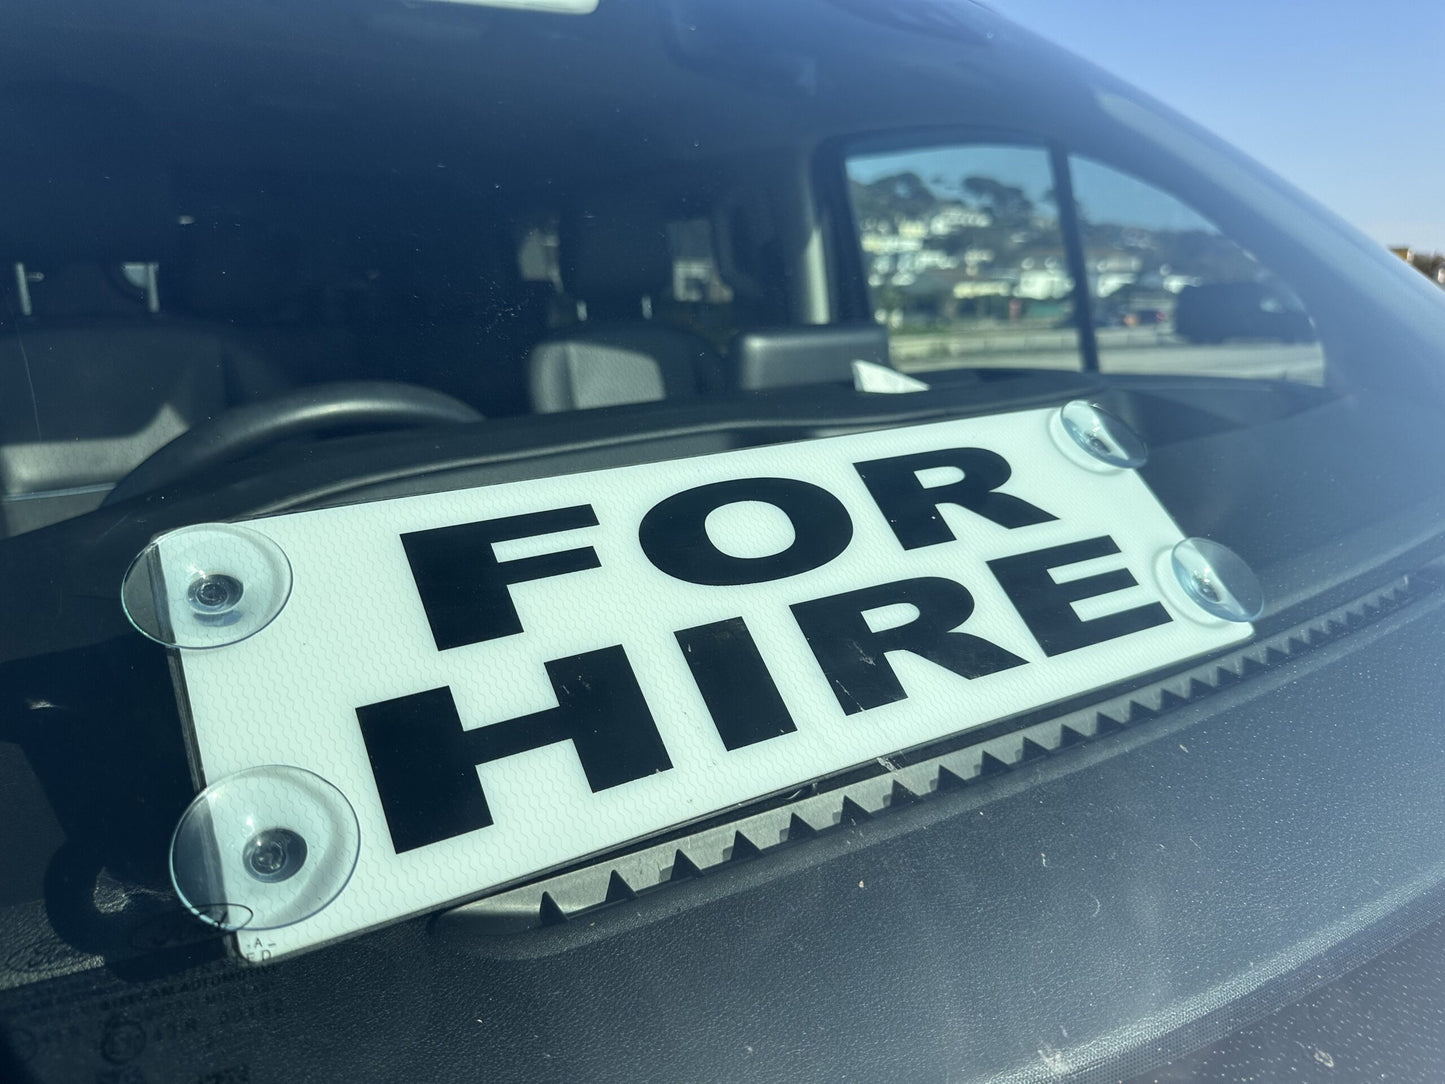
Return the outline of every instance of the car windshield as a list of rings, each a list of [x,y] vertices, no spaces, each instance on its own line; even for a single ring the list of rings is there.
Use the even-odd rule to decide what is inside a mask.
[[[1445,291],[1168,108],[967,0],[515,0],[283,3],[12,4],[0,16],[0,783],[10,800],[0,850],[0,1017],[16,1077],[235,1081],[295,1077],[455,1079],[470,1066],[503,1078],[629,1079],[1002,1078],[1143,1072],[1275,1011],[1425,926],[1441,883],[1437,564],[1445,545]],[[253,899],[216,871],[244,861]]]

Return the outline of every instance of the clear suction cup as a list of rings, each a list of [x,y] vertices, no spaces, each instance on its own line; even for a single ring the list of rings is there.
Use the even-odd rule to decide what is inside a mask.
[[[157,538],[134,559],[122,583],[122,604],[134,628],[151,639],[173,648],[214,648],[236,643],[260,631],[278,615],[289,597],[293,580],[289,561],[276,543],[254,530],[227,524],[204,524],[179,529]]]
[[[1135,469],[1144,466],[1148,457],[1147,445],[1125,422],[1101,407],[1086,400],[1073,400],[1063,406],[1053,418],[1050,427],[1056,445],[1072,459],[1095,470],[1114,468]]]
[[[1170,555],[1170,563],[1176,580],[1193,602],[1208,614],[1231,622],[1246,623],[1257,619],[1264,610],[1264,593],[1258,579],[1242,558],[1220,543],[1201,538],[1187,538],[1176,545]]]
[[[354,810],[341,792],[321,777],[298,767],[270,765],[248,769],[217,781],[201,792],[184,813],[172,839],[170,864],[173,884],[183,903],[200,919],[223,929],[265,930],[292,925],[316,914],[336,898],[349,881],[359,854],[360,833]]]

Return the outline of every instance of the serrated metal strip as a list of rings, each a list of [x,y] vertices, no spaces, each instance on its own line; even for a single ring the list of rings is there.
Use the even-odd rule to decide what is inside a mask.
[[[1417,594],[1408,576],[1305,623],[1206,662],[1161,681],[936,757],[879,758],[877,773],[704,828],[540,879],[460,907],[474,928],[492,934],[514,933],[567,920],[653,892],[730,862],[748,860],[860,819],[883,814],[897,806],[915,802],[1108,734],[1132,728],[1230,685],[1238,684],[1379,619],[1410,601]]]

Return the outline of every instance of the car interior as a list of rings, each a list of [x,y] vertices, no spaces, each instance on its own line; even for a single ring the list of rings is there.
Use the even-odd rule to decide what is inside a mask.
[[[23,197],[5,201],[0,222],[6,261],[0,443],[6,533],[17,534],[94,508],[134,468],[186,430],[286,392],[349,380],[414,384],[453,397],[488,419],[713,395],[806,382],[848,382],[855,355],[886,363],[886,332],[870,325],[818,328],[816,337],[787,326],[786,298],[763,288],[782,277],[770,266],[766,240],[720,261],[713,239],[729,208],[705,204],[689,185],[675,211],[648,193],[588,195],[548,205],[489,206],[482,217],[462,194],[438,182],[390,186],[373,178],[356,179],[356,191],[338,193],[334,177],[215,173],[172,175],[138,124],[110,96],[52,87],[4,99],[10,111],[40,133]],[[720,268],[743,268],[730,284]],[[262,193],[266,208],[247,207]]]
[[[486,1064],[508,1079],[759,1078],[961,1078],[946,1063],[1054,1076],[1056,1046],[1151,1047],[1231,990],[1265,991],[1249,1011],[1226,999],[1208,1026],[1281,1004],[1324,974],[1313,938],[1414,879],[1434,856],[1437,691],[1391,643],[1440,584],[1445,317],[1431,284],[1164,108],[965,0],[605,0],[583,17],[456,3],[326,0],[305,4],[26,0],[0,9],[0,790],[14,801],[0,837],[0,1000],[39,1038],[28,1056],[8,1029],[0,1058],[129,1081],[110,1023],[161,1007],[149,1043],[176,1079],[451,1078]],[[1225,665],[1158,671],[1030,714],[1053,728],[1046,747],[1007,730],[979,757],[968,732],[941,742],[978,770],[914,797],[891,789],[864,813],[846,790],[894,772],[887,757],[758,804],[784,818],[765,846],[692,867],[671,830],[649,880],[582,901],[529,881],[497,921],[424,915],[273,967],[249,970],[178,907],[166,858],[178,817],[198,790],[171,658],[127,621],[120,585],[148,544],[175,528],[760,448],[791,442],[1064,405],[1102,403],[1150,449],[1139,476],[1184,535],[1223,539],[1259,576],[1267,602],[1251,644]],[[795,802],[837,799],[824,825],[791,816]],[[706,824],[731,849],[733,810]],[[898,381],[874,391],[857,375],[871,367]],[[1319,834],[1302,844],[1286,823],[1311,819]],[[1176,1017],[1134,1029],[1159,1004]]]
[[[382,4],[335,23],[262,13],[223,48],[210,39],[190,53],[171,48],[178,34],[204,39],[204,16],[175,9],[165,31],[70,16],[22,17],[3,52],[0,125],[14,134],[0,154],[6,186],[0,229],[0,536],[21,535],[271,444],[479,417],[500,431],[511,418],[562,435],[579,412],[653,404],[775,399],[807,386],[851,387],[853,361],[890,365],[892,326],[869,291],[838,156],[874,131],[946,117],[958,73],[919,53],[915,82],[882,99],[866,89],[893,54],[868,47],[875,30],[892,51],[918,46],[918,26],[825,0],[819,10],[848,23],[826,52],[743,56],[715,45],[747,30],[746,15],[681,0],[661,9],[618,2],[585,26],[506,11],[466,12],[439,5],[398,17]],[[977,52],[977,105],[997,131],[1045,142],[1085,128],[1041,107],[1065,74],[1014,84],[987,50]],[[1092,326],[1066,345],[1064,368],[1100,368]],[[928,378],[961,385],[1035,362],[1002,360]],[[570,74],[565,89],[515,58],[541,49]],[[980,47],[966,19],[932,27],[965,50]],[[164,445],[194,430],[160,468],[121,484]],[[196,85],[191,63],[223,67],[227,80]],[[213,425],[243,406],[222,451]],[[775,13],[796,32],[807,27],[807,10]],[[629,67],[629,48],[652,59]]]

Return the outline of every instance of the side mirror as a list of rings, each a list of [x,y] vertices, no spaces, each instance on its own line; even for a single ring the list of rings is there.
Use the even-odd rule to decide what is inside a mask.
[[[1316,337],[1312,322],[1297,300],[1285,291],[1258,280],[1185,286],[1179,293],[1174,315],[1174,329],[1176,334],[1192,343],[1215,344],[1231,339],[1253,339],[1292,343],[1314,342]]]

